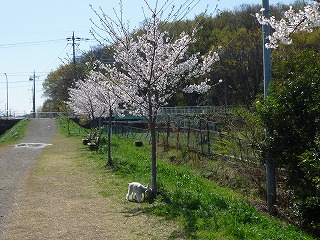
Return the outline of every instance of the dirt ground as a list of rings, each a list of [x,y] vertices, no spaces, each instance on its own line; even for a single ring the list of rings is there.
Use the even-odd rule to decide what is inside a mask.
[[[15,239],[19,240],[30,239],[40,240],[45,239],[120,239],[179,239],[179,227],[177,223],[147,214],[143,212],[146,203],[139,204],[127,202],[125,198],[127,183],[117,177],[110,171],[106,172],[104,178],[107,177],[107,189],[101,189],[99,182],[101,176],[90,168],[90,159],[83,158],[83,149],[76,140],[62,136],[56,133],[51,140],[52,145],[44,148],[33,164],[17,192],[12,209],[3,227],[4,231],[0,238],[4,240]]]

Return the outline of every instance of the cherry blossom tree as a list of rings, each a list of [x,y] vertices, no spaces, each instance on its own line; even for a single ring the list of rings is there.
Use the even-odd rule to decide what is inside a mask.
[[[119,84],[118,86],[112,78],[111,80],[110,69],[110,65],[103,65],[97,60],[94,64],[94,69],[96,70],[90,72],[90,78],[95,82],[96,86],[92,93],[95,97],[104,107],[104,108],[108,109],[108,140],[107,146],[108,148],[107,153],[108,151],[108,160],[107,164],[111,166],[113,165],[111,155],[111,126],[113,114],[116,110],[119,116],[121,113],[119,109],[119,104],[121,104],[121,98],[119,94],[120,93]]]
[[[110,145],[111,139],[111,124],[113,112],[118,109],[120,98],[115,95],[114,93],[118,92],[117,87],[110,78],[109,70],[108,66],[100,67],[101,63],[97,61],[93,66],[95,70],[90,71],[88,75],[87,79],[77,82],[74,88],[69,89],[69,94],[70,96],[68,104],[76,113],[89,115],[90,118],[94,120],[96,118],[108,116],[109,120],[108,137],[108,160],[107,165],[112,166],[112,162]]]
[[[145,20],[145,24],[143,28],[136,32],[132,33],[122,19],[122,10],[120,15],[116,15],[116,21],[106,15],[101,8],[100,14],[93,9],[101,25],[94,24],[95,28],[92,28],[92,34],[96,37],[102,38],[101,30],[108,36],[103,38],[113,44],[115,66],[106,65],[105,69],[108,69],[111,78],[118,86],[117,91],[114,93],[123,101],[125,108],[131,111],[131,113],[145,117],[148,121],[151,135],[152,183],[153,195],[156,196],[157,189],[156,182],[156,120],[157,114],[160,108],[168,104],[168,101],[176,91],[180,82],[183,81],[187,82],[195,78],[206,75],[211,70],[213,63],[219,60],[218,54],[213,51],[204,56],[200,56],[200,53],[192,54],[188,52],[189,45],[195,42],[196,28],[191,35],[184,33],[175,38],[165,31],[160,30],[163,5],[159,11],[157,5],[153,10],[145,0],[146,5],[151,13],[151,18]],[[210,80],[206,79],[204,82],[197,86],[192,86],[186,89],[186,91],[195,90],[199,92],[204,92],[210,88],[207,83]]]
[[[76,85],[75,86],[69,89],[69,99],[67,103],[74,112],[81,115],[85,115],[87,116],[94,122],[95,119],[101,117],[105,115],[108,109],[104,108],[106,107],[100,103],[93,93],[94,92],[95,92],[96,87],[96,83],[89,78],[85,80],[80,80],[74,84]]]
[[[275,31],[268,37],[270,42],[266,44],[266,48],[277,48],[280,41],[285,44],[289,44],[292,43],[292,39],[290,37],[291,34],[296,32],[303,31],[312,32],[314,28],[319,27],[320,25],[320,0],[314,1],[310,4],[305,6],[303,10],[296,11],[291,7],[284,13],[284,17],[278,21],[274,16],[267,18],[262,13],[266,10],[261,8],[261,13],[256,13],[256,17],[260,24],[266,25],[270,25]]]

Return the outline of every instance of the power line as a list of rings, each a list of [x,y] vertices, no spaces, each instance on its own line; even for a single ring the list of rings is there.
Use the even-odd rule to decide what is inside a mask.
[[[32,46],[37,45],[48,44],[59,43],[65,41],[64,39],[57,39],[55,40],[48,40],[42,41],[28,42],[16,43],[0,44],[0,48],[8,48],[19,47]]]
[[[26,86],[28,85],[15,86],[11,86],[10,83],[8,88],[11,89],[25,88],[25,89],[30,87],[30,85]],[[6,87],[0,87],[0,90],[2,90],[6,89]],[[30,89],[27,90],[30,91]],[[43,90],[38,90],[41,91]]]
[[[54,57],[54,60],[50,61],[51,62],[48,67],[47,67],[41,72],[37,72],[40,73],[44,72],[47,73],[51,73],[46,71],[51,67],[59,60],[60,60],[60,56],[65,53],[68,46],[68,44],[66,44],[63,49],[57,57]],[[68,51],[70,50],[69,48]]]
[[[11,77],[24,76],[28,76],[28,77],[30,76],[30,72],[7,72],[7,75]],[[40,76],[46,76],[47,72],[48,73],[50,72],[43,71],[38,73],[40,73],[39,77]]]
[[[14,82],[9,81],[10,84],[23,83],[30,82],[28,80],[26,81],[12,81]],[[41,82],[44,80],[36,80],[36,82]],[[5,82],[0,82],[0,84],[3,84],[7,82]]]

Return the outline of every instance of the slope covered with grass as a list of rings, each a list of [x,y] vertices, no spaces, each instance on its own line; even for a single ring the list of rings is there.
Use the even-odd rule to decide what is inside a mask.
[[[203,178],[185,166],[177,166],[160,160],[159,158],[158,163],[157,174],[159,194],[154,203],[147,206],[145,210],[153,214],[160,215],[170,219],[174,218],[182,222],[184,229],[180,232],[185,238],[196,239],[314,239],[303,233],[295,227],[275,219],[265,214],[260,212],[254,207],[250,205],[238,194],[219,186],[213,182]],[[114,170],[121,177],[126,178],[130,181],[136,181],[144,183],[150,183],[151,179],[150,155],[150,148],[146,143],[143,147],[137,148],[131,140],[114,137],[112,140],[112,153],[115,166]]]
[[[3,143],[7,144],[10,143],[14,142],[21,139],[25,136],[25,132],[28,125],[30,121],[30,119],[22,119],[17,123],[10,129],[6,131],[3,135],[0,135],[0,144]]]
[[[146,214],[158,215],[168,219],[177,221],[183,227],[170,236],[173,239],[177,238],[190,239],[305,239],[313,239],[312,237],[293,226],[272,217],[259,211],[253,206],[248,203],[241,195],[230,190],[219,186],[214,182],[206,179],[202,177],[186,165],[174,165],[158,158],[157,175],[158,195],[154,202],[146,202],[139,205],[139,209]],[[113,159],[114,167],[108,170],[114,172],[116,177],[128,182],[135,181],[146,184],[151,182],[151,168],[150,147],[148,143],[144,143],[143,147],[135,147],[134,140],[123,139],[113,135],[111,146],[111,154]],[[104,145],[106,136],[102,136],[101,140],[100,149],[98,153],[92,150],[91,155],[96,161],[95,167],[103,168],[106,166],[107,156]]]

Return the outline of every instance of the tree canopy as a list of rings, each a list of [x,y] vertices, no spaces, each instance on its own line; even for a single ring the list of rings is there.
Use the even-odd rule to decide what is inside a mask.
[[[262,52],[261,27],[254,15],[259,11],[261,5],[249,5],[243,4],[233,10],[222,11],[215,15],[200,14],[192,20],[183,20],[172,22],[163,22],[160,27],[167,31],[170,37],[177,37],[183,32],[188,34],[192,34],[192,29],[196,26],[199,28],[195,35],[196,41],[189,46],[188,55],[198,52],[205,54],[213,50],[219,49],[220,60],[217,64],[217,67],[212,70],[207,77],[212,80],[208,84],[214,84],[222,78],[223,83],[211,88],[207,94],[188,94],[182,91],[188,84],[196,84],[204,81],[205,78],[191,79],[179,85],[177,91],[173,94],[173,98],[168,102],[170,106],[183,105],[240,105],[251,106],[257,95],[263,93]],[[65,108],[64,103],[68,98],[68,93],[67,89],[73,85],[73,72],[72,63],[62,65],[56,70],[50,73],[43,84],[45,91],[45,95],[48,99],[45,103],[43,109],[54,111],[58,111]],[[81,56],[77,61],[77,76],[81,79],[85,79],[94,61],[98,60],[104,63],[110,63],[114,62],[112,44],[99,46]],[[290,6],[279,4],[275,6],[271,6],[271,11],[276,18],[282,15]],[[303,41],[304,37],[301,37],[301,41],[295,46],[299,48],[306,44]],[[141,29],[132,33],[136,38],[145,25],[141,25]],[[302,6],[298,2],[294,4],[295,8]]]

